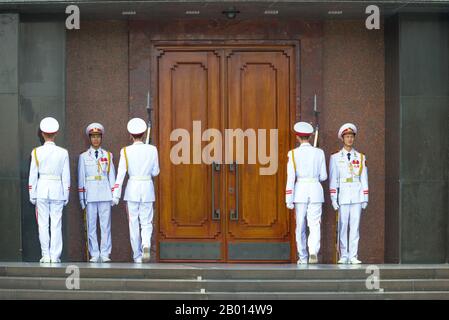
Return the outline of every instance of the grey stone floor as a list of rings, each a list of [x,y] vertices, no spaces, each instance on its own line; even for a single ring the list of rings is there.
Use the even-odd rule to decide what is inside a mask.
[[[350,265],[319,264],[313,265],[281,264],[231,264],[209,263],[148,263],[144,264],[124,263],[97,263],[75,262],[69,262],[54,264],[41,264],[37,262],[0,262],[0,267],[31,267],[54,268],[65,268],[71,265],[75,265],[81,268],[132,269],[153,269],[157,270],[164,269],[193,269],[197,270],[200,269],[233,270],[295,270],[299,269],[320,270],[354,270],[365,269],[369,266],[376,266],[380,269],[392,269],[396,270],[407,269],[449,269],[449,264],[372,264]]]

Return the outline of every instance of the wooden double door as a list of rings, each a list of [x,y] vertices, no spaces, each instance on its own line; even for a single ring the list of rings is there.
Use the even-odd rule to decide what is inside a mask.
[[[159,261],[250,262],[290,262],[293,257],[291,215],[285,207],[285,189],[287,153],[292,144],[291,127],[294,115],[294,63],[294,47],[273,45],[243,46],[210,46],[162,45],[156,47],[155,64],[157,69],[156,78],[156,90],[159,158],[161,171],[159,176],[157,209],[158,215],[157,253]],[[236,138],[231,146],[229,132],[236,133],[238,128],[246,136],[244,145],[239,147]],[[256,142],[256,151],[270,156],[269,161],[251,153],[249,144]],[[270,167],[274,174],[261,174],[262,170]],[[251,142],[247,128],[257,135]],[[237,154],[244,154],[244,163],[237,161]],[[215,135],[208,133],[208,129],[215,129]]]

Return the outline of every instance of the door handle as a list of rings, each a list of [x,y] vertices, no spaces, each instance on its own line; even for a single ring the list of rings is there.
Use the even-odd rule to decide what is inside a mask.
[[[229,165],[229,171],[231,172],[235,172],[235,209],[231,209],[230,212],[230,220],[235,221],[239,220],[238,219],[239,214],[238,210],[239,206],[239,178],[238,165],[235,161]]]
[[[211,184],[212,204],[212,220],[220,220],[220,211],[219,207],[217,210],[215,207],[215,173],[220,171],[220,164],[218,163],[213,162],[212,165],[212,173]]]

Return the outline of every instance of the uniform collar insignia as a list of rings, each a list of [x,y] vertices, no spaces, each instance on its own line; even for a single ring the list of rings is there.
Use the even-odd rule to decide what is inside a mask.
[[[349,153],[351,153],[351,155],[357,155],[357,153],[355,149],[353,147],[350,152],[349,150]],[[346,149],[342,148],[341,150],[341,154],[344,155],[346,155],[348,152]]]

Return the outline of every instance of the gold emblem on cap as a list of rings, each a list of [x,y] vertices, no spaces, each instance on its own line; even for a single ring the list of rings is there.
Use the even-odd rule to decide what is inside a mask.
[[[89,134],[98,133],[102,133],[102,131],[98,128],[94,128],[90,130],[89,133]]]

